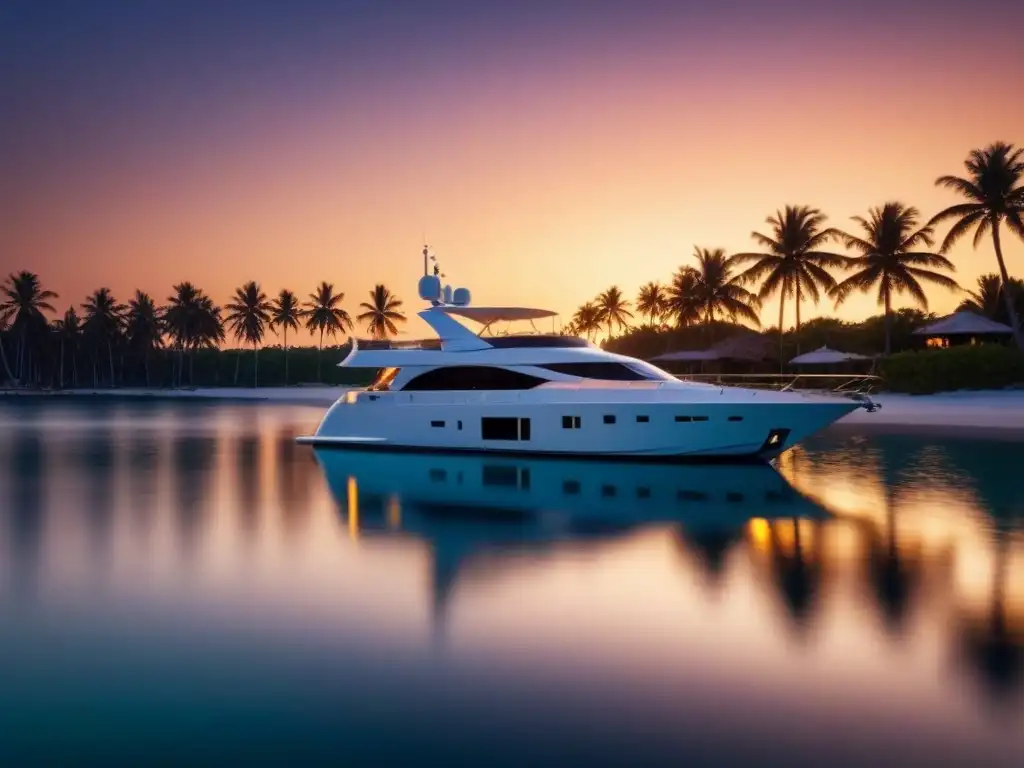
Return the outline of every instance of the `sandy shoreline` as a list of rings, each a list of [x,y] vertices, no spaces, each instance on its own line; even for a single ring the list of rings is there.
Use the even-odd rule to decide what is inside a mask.
[[[897,394],[881,394],[872,398],[883,407],[872,414],[860,408],[838,422],[838,426],[862,429],[909,430],[973,432],[981,431],[1024,432],[1024,390],[998,390],[994,391],[969,391],[920,396]],[[302,387],[237,388],[227,387],[172,390],[136,388],[112,389],[80,389],[49,393],[25,391],[0,390],[0,396],[23,397],[110,397],[168,399],[188,398],[262,402],[327,407],[350,387]]]

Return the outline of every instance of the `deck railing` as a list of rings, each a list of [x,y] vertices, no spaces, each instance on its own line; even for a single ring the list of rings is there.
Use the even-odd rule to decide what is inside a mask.
[[[770,389],[782,391],[796,390],[807,391],[817,391],[849,395],[867,395],[876,393],[884,387],[884,379],[875,375],[852,374],[814,373],[736,374],[722,373],[720,374],[686,374],[677,376],[680,380],[752,388]]]

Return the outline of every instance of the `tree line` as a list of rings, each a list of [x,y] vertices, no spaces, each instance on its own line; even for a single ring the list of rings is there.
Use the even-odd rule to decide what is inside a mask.
[[[712,326],[720,319],[761,326],[759,312],[765,300],[778,295],[780,350],[783,343],[787,300],[794,302],[796,335],[801,333],[801,304],[806,298],[817,304],[824,295],[838,307],[856,292],[875,292],[885,315],[884,353],[892,352],[893,298],[906,293],[918,307],[928,310],[925,284],[958,291],[961,287],[950,275],[956,268],[946,255],[955,243],[972,232],[974,248],[990,235],[999,272],[980,277],[978,287],[960,307],[1005,318],[1020,349],[1024,351],[1019,305],[1024,285],[1009,276],[1002,250],[1002,227],[1024,241],[1024,150],[998,141],[985,148],[972,150],[965,161],[966,176],[943,175],[934,184],[957,193],[964,201],[941,210],[922,225],[918,209],[894,200],[851,219],[856,225],[852,233],[826,224],[827,218],[819,209],[809,206],[787,206],[766,219],[770,234],[750,233],[759,250],[728,255],[724,249],[694,248],[694,265],[682,265],[666,285],[653,281],[640,288],[634,310],[653,328]],[[627,327],[634,318],[631,303],[615,285],[577,309],[567,330],[591,338],[606,329],[609,337]],[[936,249],[935,229],[942,223],[952,224]],[[835,243],[856,255],[830,250]]]
[[[354,329],[353,318],[340,305],[345,296],[330,283],[322,281],[303,303],[292,290],[282,289],[272,301],[254,280],[242,285],[223,308],[214,303],[210,296],[190,282],[177,283],[163,306],[141,290],[126,304],[119,302],[108,288],[98,288],[80,305],[81,313],[72,305],[57,320],[49,321],[46,314],[55,314],[56,293],[45,288],[35,273],[23,271],[9,275],[0,289],[0,371],[15,385],[79,386],[89,380],[93,386],[116,386],[129,381],[146,384],[194,385],[195,356],[209,350],[217,350],[230,334],[236,342],[252,348],[252,385],[259,386],[259,352],[268,331],[280,331],[283,337],[284,384],[290,383],[288,334],[304,329],[318,338],[315,379],[322,381],[321,362],[324,340]],[[398,334],[397,323],[405,322],[401,301],[386,286],[377,284],[369,294],[369,300],[360,303],[357,318],[376,339]],[[242,354],[235,354],[234,385],[238,383]],[[162,373],[155,377],[154,366]]]
[[[922,225],[918,209],[893,200],[870,210],[866,217],[853,216],[854,233],[828,226],[826,216],[815,207],[790,205],[768,217],[769,234],[751,233],[758,250],[729,254],[722,249],[695,248],[695,265],[682,266],[665,286],[653,281],[639,289],[635,310],[647,320],[647,329],[711,328],[723,320],[761,325],[758,313],[766,299],[779,295],[778,331],[782,350],[787,300],[795,307],[795,334],[800,337],[802,301],[829,297],[838,307],[856,292],[875,291],[884,312],[884,348],[887,355],[893,346],[893,298],[906,293],[919,307],[928,308],[925,284],[959,291],[947,253],[958,240],[972,233],[975,248],[990,235],[999,272],[983,276],[963,306],[1006,321],[1013,329],[1018,346],[1024,351],[1018,304],[1024,289],[1008,273],[1002,251],[1002,229],[1024,240],[1024,150],[998,141],[968,154],[965,176],[940,175],[935,184],[957,193],[964,201],[941,210]],[[243,284],[223,308],[191,282],[178,283],[163,306],[142,290],[124,305],[106,287],[94,291],[77,310],[73,305],[53,321],[55,293],[45,288],[37,274],[25,270],[8,276],[0,289],[0,373],[17,386],[118,385],[128,380],[146,384],[193,385],[196,354],[217,349],[229,336],[252,351],[252,384],[259,384],[259,352],[268,330],[283,333],[283,383],[290,383],[288,334],[304,328],[318,338],[315,378],[323,382],[321,362],[324,341],[353,330],[353,319],[340,305],[345,295],[324,281],[302,302],[287,288],[271,301],[255,280]],[[577,309],[566,331],[590,337],[607,328],[609,336],[629,326],[634,317],[630,302],[615,285]],[[405,319],[401,301],[385,285],[376,285],[356,317],[375,338],[388,338]],[[243,355],[234,353],[233,384],[239,381]],[[936,249],[935,226],[952,223]],[[855,256],[830,249],[836,242]]]

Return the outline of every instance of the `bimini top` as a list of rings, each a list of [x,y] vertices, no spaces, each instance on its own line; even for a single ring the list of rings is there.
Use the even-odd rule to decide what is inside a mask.
[[[520,307],[487,307],[455,306],[442,305],[435,308],[436,311],[458,316],[473,320],[486,326],[498,322],[509,322],[547,318],[557,316],[557,312],[543,309]]]

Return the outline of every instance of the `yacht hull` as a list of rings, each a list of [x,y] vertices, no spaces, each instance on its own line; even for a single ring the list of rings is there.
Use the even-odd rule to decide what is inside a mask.
[[[607,397],[590,401],[581,399],[578,392],[571,400],[540,402],[516,392],[463,393],[460,398],[448,393],[359,393],[342,398],[327,412],[315,434],[298,440],[316,445],[379,450],[459,452],[638,460],[770,459],[857,408],[858,403],[846,399],[763,392],[745,402],[733,397],[723,397],[721,402],[683,402],[673,399],[647,402],[619,401]]]

